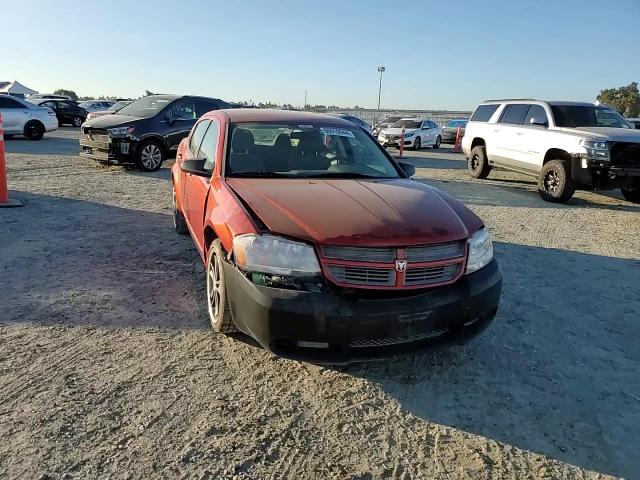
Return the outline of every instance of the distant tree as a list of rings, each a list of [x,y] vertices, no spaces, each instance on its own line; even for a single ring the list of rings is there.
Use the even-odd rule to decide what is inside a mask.
[[[149,90],[145,90],[145,92],[144,96],[150,96],[155,94]]]
[[[70,97],[73,101],[78,100],[78,96],[74,91],[65,89],[58,89],[53,92],[53,94],[58,95],[62,95]]]
[[[616,110],[622,115],[626,117],[637,117],[640,113],[640,94],[637,81],[632,83],[624,87],[601,90],[600,94],[598,95],[597,100],[608,105]]]

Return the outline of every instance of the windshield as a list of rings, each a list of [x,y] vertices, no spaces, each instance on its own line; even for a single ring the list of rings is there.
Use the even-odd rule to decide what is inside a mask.
[[[404,119],[398,121],[391,125],[391,128],[417,129],[421,127],[421,123],[423,123],[419,120],[412,120]]]
[[[446,125],[446,127],[450,128],[465,127],[467,123],[467,121],[465,120],[450,120]]]
[[[616,112],[608,107],[594,106],[558,105],[552,105],[551,108],[554,118],[557,127],[566,127],[570,128],[583,127],[602,127],[625,128],[630,128],[626,121]]]
[[[226,177],[235,177],[336,178],[399,178],[398,171],[378,145],[360,127],[348,128],[306,124],[242,123],[232,125],[231,141],[226,166]]]
[[[118,114],[122,115],[126,115],[143,118],[149,118],[155,115],[171,102],[173,99],[153,97],[143,97],[127,105],[118,111]]]
[[[384,119],[382,123],[388,124],[390,125],[394,123],[395,123],[403,117],[387,117],[389,118]]]
[[[108,109],[110,111],[117,111],[121,109],[125,106],[131,103],[130,101],[120,101],[118,102],[117,102]]]

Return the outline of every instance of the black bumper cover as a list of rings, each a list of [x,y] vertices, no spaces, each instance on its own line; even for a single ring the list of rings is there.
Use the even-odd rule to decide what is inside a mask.
[[[376,358],[461,341],[479,334],[495,317],[501,294],[502,276],[497,261],[493,261],[478,272],[464,276],[454,284],[391,298],[367,298],[349,299],[330,291],[316,293],[259,286],[251,282],[233,265],[225,263],[225,276],[230,307],[235,323],[240,330],[252,337],[265,348],[280,356],[320,363],[340,364]],[[298,345],[298,341],[328,344],[328,349]]]

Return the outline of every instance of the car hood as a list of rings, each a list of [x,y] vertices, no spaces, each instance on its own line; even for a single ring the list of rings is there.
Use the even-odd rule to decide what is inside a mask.
[[[384,130],[381,133],[385,135],[401,135],[402,133],[402,128],[388,128]],[[404,130],[405,134],[417,132],[420,129],[413,129],[405,128]]]
[[[98,116],[87,121],[83,125],[83,127],[100,128],[109,128],[127,125],[140,120],[142,119],[138,117],[129,116],[125,115],[109,114]]]
[[[480,219],[463,205],[443,192],[419,182],[407,179],[374,180],[332,179],[265,179],[227,178],[226,182],[265,225],[271,232],[321,244],[373,246],[395,246],[437,243],[465,239],[483,225]]]
[[[579,136],[585,136],[600,140],[607,140],[625,142],[633,142],[640,143],[640,131],[633,129],[605,127],[580,127],[576,128],[559,128],[562,132],[572,133]]]

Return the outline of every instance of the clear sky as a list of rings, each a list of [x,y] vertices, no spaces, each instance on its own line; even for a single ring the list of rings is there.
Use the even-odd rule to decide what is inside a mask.
[[[121,0],[97,1],[31,0],[24,5],[8,0],[0,0],[0,27],[3,49],[0,64],[0,80],[16,80],[45,94],[57,88],[74,89],[79,95],[140,96],[147,89],[156,92],[215,96],[228,100],[270,101],[303,105],[305,88],[311,104],[376,107],[378,90],[377,65],[385,65],[381,107],[471,109],[484,98],[523,97],[571,100],[594,100],[600,89],[621,86],[640,79],[640,0],[447,0],[406,2],[367,0],[181,0]]]

